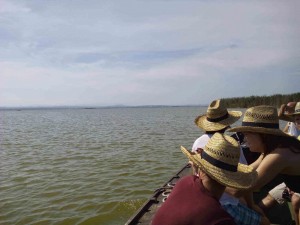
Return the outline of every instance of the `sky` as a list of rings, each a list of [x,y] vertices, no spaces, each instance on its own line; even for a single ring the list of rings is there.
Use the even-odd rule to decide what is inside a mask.
[[[300,91],[300,0],[252,0],[138,0],[0,0],[0,107],[37,106],[94,106],[127,105],[131,106],[146,105],[188,105],[209,104],[212,100],[222,98],[295,93]]]

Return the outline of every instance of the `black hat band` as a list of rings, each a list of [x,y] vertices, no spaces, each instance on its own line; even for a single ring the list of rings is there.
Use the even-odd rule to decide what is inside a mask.
[[[212,157],[206,153],[204,152],[206,151],[202,151],[201,155],[202,159],[206,160],[206,161],[215,166],[221,169],[222,169],[233,172],[237,172],[237,166],[231,165],[216,159]]]
[[[279,129],[279,123],[273,124],[275,123],[264,123],[248,122],[242,122],[242,126],[258,127],[265,128]]]
[[[207,121],[212,122],[218,122],[228,118],[229,116],[228,112],[225,112],[227,113],[223,116],[218,118],[211,118],[207,117]]]

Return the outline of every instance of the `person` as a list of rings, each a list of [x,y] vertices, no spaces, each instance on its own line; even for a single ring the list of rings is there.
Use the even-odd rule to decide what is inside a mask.
[[[300,102],[289,102],[289,103],[281,105],[278,115],[280,120],[288,121],[283,131],[289,134],[298,138],[300,134]]]
[[[262,208],[265,213],[271,208],[277,204],[281,205],[288,201],[292,201],[293,211],[292,210],[293,215],[296,225],[299,225],[300,213],[299,209],[300,203],[300,194],[291,192],[286,186],[285,183],[281,183],[271,190],[265,198],[261,200],[258,204],[260,208]],[[289,102],[289,103],[282,105],[278,113],[279,119],[288,120],[288,122],[283,130],[285,132],[292,136],[299,137],[300,133],[300,102]]]
[[[201,129],[205,131],[205,134],[196,139],[192,147],[192,152],[196,152],[200,153],[209,140],[215,132],[223,133],[234,123],[239,120],[242,115],[242,111],[228,111],[221,100],[215,100],[208,106],[206,114],[198,116],[195,120],[195,124]],[[262,215],[259,213],[249,208],[242,203],[241,203],[239,199],[225,192],[224,192],[219,201],[224,209],[234,218],[235,222],[239,225],[259,225],[261,220]],[[239,162],[243,164],[248,164],[248,163],[243,153],[245,149],[240,148],[240,157]],[[240,142],[242,142],[243,138],[240,133],[239,135],[238,133],[231,136]],[[249,219],[245,220],[246,216]]]
[[[251,187],[254,183],[257,176],[256,172],[249,166],[238,163],[240,155],[238,142],[232,137],[219,133],[215,133],[208,142],[200,154],[189,151],[183,147],[181,147],[182,152],[188,157],[199,176],[191,175],[185,176],[178,181],[168,198],[157,211],[152,221],[152,225],[226,225],[233,225],[235,223],[231,216],[224,210],[218,200],[224,192],[226,186],[233,187],[239,189],[243,189]]]
[[[257,208],[253,201],[251,195],[253,191],[261,188],[273,180],[276,185],[284,182],[291,192],[292,193],[299,193],[300,189],[300,141],[279,129],[279,119],[276,107],[261,105],[263,106],[258,106],[252,107],[246,110],[242,123],[242,126],[231,128],[227,131],[234,132],[242,132],[245,136],[247,144],[251,151],[261,153],[260,157],[255,162],[250,165],[255,168],[258,174],[258,178],[254,186],[248,190],[243,192],[231,189],[226,189],[230,192],[238,196],[242,195],[246,196],[248,206],[252,208]]]
[[[240,119],[242,115],[242,111],[228,111],[224,104],[224,102],[219,99],[215,100],[213,100],[210,104],[207,109],[206,114],[199,115],[194,121],[197,126],[202,130],[205,132],[205,133],[195,140],[195,141],[192,147],[192,152],[202,151],[202,150],[206,144],[213,134],[217,132],[222,133],[234,123]]]
[[[287,123],[285,130],[288,133],[293,136],[298,137],[296,138],[300,139],[300,102],[297,102],[294,106],[294,112],[286,115],[288,117],[293,121]]]

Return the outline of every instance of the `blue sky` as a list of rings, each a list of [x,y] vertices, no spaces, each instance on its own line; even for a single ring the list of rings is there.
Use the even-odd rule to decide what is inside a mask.
[[[218,98],[258,95],[286,94],[300,92],[300,0],[245,1],[171,0],[87,0],[53,0],[49,1],[31,0],[0,0],[0,106],[102,106],[119,104],[128,105],[163,105],[206,104]]]

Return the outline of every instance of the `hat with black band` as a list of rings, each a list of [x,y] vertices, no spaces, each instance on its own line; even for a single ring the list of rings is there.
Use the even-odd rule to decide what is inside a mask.
[[[206,114],[198,116],[195,120],[195,124],[200,128],[206,131],[218,131],[223,129],[231,125],[237,121],[239,120],[242,115],[242,111],[228,111],[224,104],[224,102],[220,100],[214,100],[208,107]]]
[[[264,105],[260,105],[262,106],[257,106],[249,108],[246,111],[242,122],[242,126],[234,127],[227,130],[230,132],[248,132],[261,133],[274,135],[279,136],[291,136],[280,130],[279,125],[279,120],[277,112],[277,110],[275,107]]]

